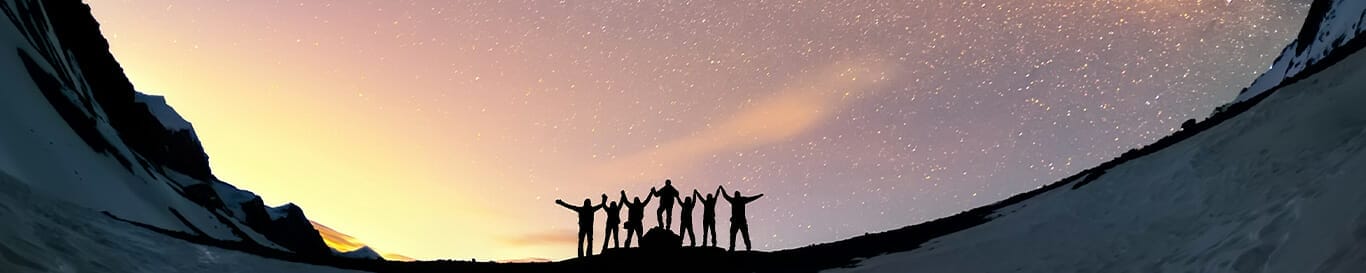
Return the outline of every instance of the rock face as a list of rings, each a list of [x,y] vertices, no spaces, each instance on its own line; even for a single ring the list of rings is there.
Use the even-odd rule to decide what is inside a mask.
[[[59,59],[55,52],[65,51],[74,59],[90,93],[84,95],[92,99],[107,116],[104,117],[127,146],[145,158],[152,165],[168,168],[197,179],[210,180],[215,179],[209,167],[208,157],[192,131],[179,128],[167,128],[153,113],[150,107],[156,107],[136,99],[138,93],[125,75],[120,65],[110,53],[109,44],[100,31],[99,25],[87,5],[80,1],[43,1],[42,6],[45,13],[34,10],[24,14],[52,18],[50,29],[61,46],[51,46],[44,56],[49,60]],[[81,83],[73,81],[67,86],[74,86]],[[24,6],[37,7],[30,4]]]
[[[69,194],[71,201],[147,224],[154,228],[184,233],[215,241],[258,243],[262,247],[293,251],[304,256],[324,256],[332,253],[299,207],[291,205],[278,208],[266,207],[255,194],[232,186],[216,178],[208,164],[208,158],[191,125],[172,109],[162,97],[139,93],[124,74],[88,5],[79,0],[13,0],[0,3],[0,29],[5,29],[4,36],[11,36],[4,23],[11,23],[18,32],[12,37],[0,37],[0,44],[20,45],[1,54],[17,54],[37,90],[31,90],[7,79],[0,83],[0,102],[10,102],[40,93],[79,139],[101,156],[90,158],[83,153],[67,153],[45,158],[70,170],[71,176],[38,176],[43,172],[30,172],[46,185],[73,180],[86,187],[70,189],[75,192],[105,190],[111,193]],[[23,130],[6,115],[0,129],[16,132]],[[2,150],[29,139],[5,137]],[[98,169],[98,180],[88,181],[79,176]],[[117,162],[126,172],[104,168],[108,162]],[[0,103],[0,109],[19,109],[10,104]],[[10,149],[0,154],[15,155]],[[46,142],[55,145],[50,137]]]
[[[314,229],[305,216],[301,208],[291,203],[275,208],[266,207],[260,198],[256,197],[241,205],[247,219],[247,225],[260,232],[272,241],[298,254],[308,256],[321,256],[331,254],[331,249],[327,247],[318,232]]]
[[[641,248],[646,249],[676,249],[681,247],[681,236],[678,235],[669,230],[657,227],[649,230],[643,237],[640,244]]]

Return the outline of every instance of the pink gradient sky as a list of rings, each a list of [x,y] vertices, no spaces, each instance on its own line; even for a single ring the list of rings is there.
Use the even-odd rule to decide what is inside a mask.
[[[88,0],[129,77],[141,91],[162,95],[195,126],[219,178],[262,195],[270,204],[298,203],[310,218],[383,250],[422,259],[477,259],[562,258],[573,256],[574,214],[551,203],[559,197],[571,202],[625,189],[635,196],[671,177],[681,190],[726,188],[769,194],[749,208],[757,250],[789,248],[912,224],[977,206],[1047,183],[1168,134],[1186,119],[1204,116],[1256,76],[1295,32],[1307,0],[1189,1],[933,1],[263,1]]]

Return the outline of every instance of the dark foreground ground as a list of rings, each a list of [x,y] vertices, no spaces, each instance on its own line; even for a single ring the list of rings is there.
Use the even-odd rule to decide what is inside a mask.
[[[867,234],[840,241],[772,252],[752,251],[729,252],[716,247],[687,247],[671,249],[609,249],[603,254],[552,262],[526,263],[503,263],[460,260],[417,261],[411,262],[348,259],[331,256],[306,256],[263,247],[252,243],[218,240],[159,228],[134,222],[130,223],[174,237],[201,244],[247,252],[269,258],[348,269],[378,272],[645,272],[817,272],[824,269],[852,266],[862,259],[882,254],[916,249],[929,240],[988,222],[998,209],[1064,185],[1088,171],[1047,186],[986,206],[932,221],[884,232]]]

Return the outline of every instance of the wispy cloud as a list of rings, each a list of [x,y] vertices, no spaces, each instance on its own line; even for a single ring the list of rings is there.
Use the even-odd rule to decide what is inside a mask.
[[[708,126],[695,133],[661,143],[658,148],[641,151],[618,159],[596,170],[593,175],[602,178],[636,178],[662,175],[666,171],[680,172],[715,154],[748,149],[760,145],[766,145],[785,140],[814,128],[830,118],[863,94],[872,90],[878,84],[886,81],[890,65],[878,62],[853,62],[854,64],[831,65],[823,70],[814,72],[765,98],[757,100],[722,122]]]
[[[416,259],[406,256],[400,254],[384,252],[385,253],[380,253],[381,257],[386,260],[391,261],[416,261]]]
[[[503,263],[537,263],[550,262],[554,261],[549,259],[543,258],[537,258],[534,257],[530,258],[521,258],[515,259],[499,260],[496,262]]]

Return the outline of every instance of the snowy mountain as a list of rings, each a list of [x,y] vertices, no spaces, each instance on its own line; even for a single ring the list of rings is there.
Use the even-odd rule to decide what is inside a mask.
[[[380,259],[381,257],[379,253],[375,251],[371,248],[367,246],[362,247],[354,250],[344,252],[336,251],[334,248],[334,254],[344,257],[348,258],[361,259]]]
[[[0,71],[5,79],[0,98],[0,116],[5,117],[5,126],[0,126],[0,170],[35,192],[90,209],[107,212],[113,216],[160,229],[222,241],[243,242],[268,248],[315,256],[332,254],[301,209],[291,204],[275,208],[265,206],[258,195],[237,188],[214,177],[208,165],[208,160],[190,124],[165,103],[164,98],[136,92],[113,57],[88,7],[79,0],[36,1],[32,0],[0,0],[6,21],[0,22],[0,44],[15,50],[0,54]]]
[[[1354,39],[1366,29],[1362,22],[1366,19],[1366,1],[1344,0],[1316,0],[1311,7],[1297,39],[1286,46],[1270,68],[1253,82],[1251,86],[1240,93],[1234,102],[1242,102],[1281,85],[1288,80],[1305,73],[1310,74],[1317,72],[1310,68],[1323,61],[1334,59],[1330,55],[1335,52],[1352,52],[1362,47],[1363,40]]]
[[[324,241],[339,256],[351,258],[374,259],[380,259],[394,261],[413,261],[415,259],[394,253],[381,252],[367,246],[362,242],[356,238],[335,230],[319,223],[313,222],[313,226],[321,234]]]

